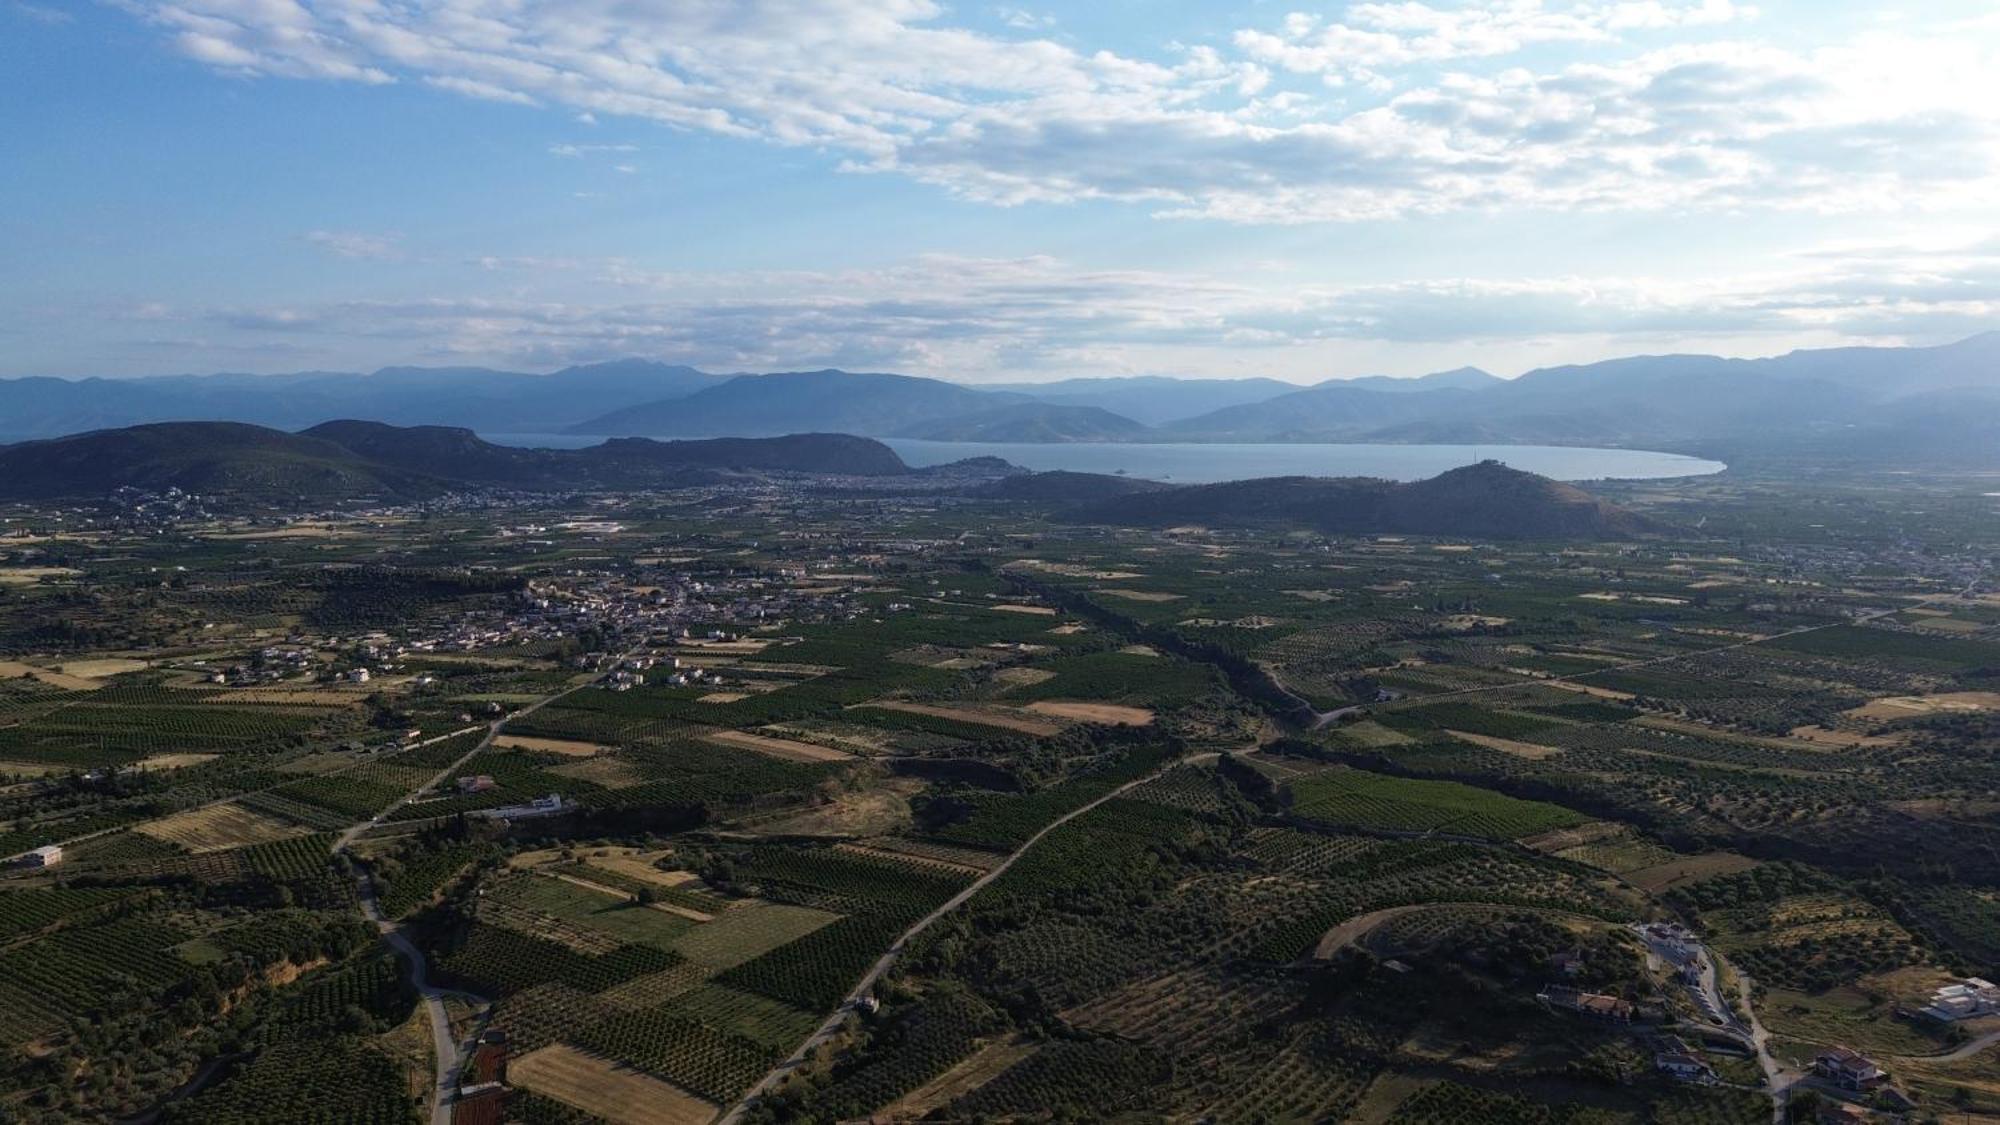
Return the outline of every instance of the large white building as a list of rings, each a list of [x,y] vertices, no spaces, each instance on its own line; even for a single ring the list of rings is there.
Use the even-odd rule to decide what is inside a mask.
[[[2000,1014],[2000,987],[1982,978],[1969,978],[1960,982],[1941,987],[1933,993],[1930,1004],[1922,1009],[1922,1013],[1944,1022],[1953,1022],[1996,1014]]]

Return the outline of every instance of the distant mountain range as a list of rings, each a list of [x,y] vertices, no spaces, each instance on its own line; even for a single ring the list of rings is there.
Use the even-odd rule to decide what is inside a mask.
[[[1648,356],[1541,369],[1507,381],[1469,367],[1415,379],[1334,379],[1307,388],[1268,379],[1081,378],[1051,383],[974,387],[931,378],[834,370],[724,375],[636,359],[572,368],[545,375],[470,368],[389,368],[370,374],[219,375],[76,381],[40,378],[0,380],[0,436],[36,437],[167,420],[221,419],[295,430],[333,418],[365,417],[396,425],[449,425],[490,433],[566,433],[591,436],[752,437],[832,431],[871,436],[990,442],[1149,441],[1330,442],[1603,445],[1702,453],[1728,460],[1775,458],[1992,467],[2000,434],[2000,332],[1936,348],[1832,348],[1748,361],[1693,355]]]
[[[891,449],[872,439],[838,433],[660,442],[642,438],[615,439],[586,449],[527,449],[491,444],[458,427],[393,427],[377,422],[334,421],[296,434],[232,421],[155,423],[0,446],[0,500],[39,500],[104,496],[123,486],[160,493],[171,487],[194,493],[324,504],[376,498],[407,501],[462,487],[491,487],[547,491],[676,487],[718,481],[726,472],[785,472],[890,478],[913,472]]]

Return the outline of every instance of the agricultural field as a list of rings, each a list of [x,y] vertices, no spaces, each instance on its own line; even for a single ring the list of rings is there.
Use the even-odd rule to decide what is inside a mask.
[[[408,1122],[428,1116],[429,1013],[375,919],[412,942],[460,1035],[488,1026],[509,1036],[509,1121],[711,1123],[767,1080],[745,1120],[1577,1121],[1701,1125],[1771,1121],[1773,1093],[1634,933],[1635,922],[1684,924],[1774,1036],[1779,1065],[1839,1042],[1873,1053],[1928,1113],[1988,1105],[1992,1054],[1936,1061],[1959,1036],[1903,1015],[1948,981],[2000,974],[2000,615],[1979,583],[1991,529],[1954,500],[1883,534],[1880,485],[1788,498],[1763,481],[1606,483],[1604,489],[1690,532],[1630,543],[1539,544],[1188,529],[1141,532],[1034,520],[970,497],[719,482],[688,494],[594,496],[588,518],[525,495],[482,507],[290,522],[251,516],[70,542],[58,559],[1,547],[0,613],[0,856],[60,844],[61,861],[0,874],[0,1120],[310,1121]],[[1685,1043],[1731,1084],[1684,1085],[1653,1067],[1667,1036]],[[1631,1004],[1631,1022],[1598,1023],[1545,998],[1556,985]]]

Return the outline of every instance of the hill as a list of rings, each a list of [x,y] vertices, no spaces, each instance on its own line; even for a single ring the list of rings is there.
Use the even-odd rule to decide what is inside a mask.
[[[213,422],[158,423],[0,446],[0,500],[104,495],[120,487],[289,499],[330,503],[368,497],[405,499],[437,494],[455,486],[562,490],[665,487],[715,479],[720,472],[784,472],[860,476],[901,476],[910,470],[890,448],[870,439],[841,434],[802,434],[765,438],[659,442],[646,439],[620,439],[578,450],[516,448],[485,442],[466,429],[433,426],[399,427],[368,421],[336,421],[297,434],[241,423]]]
[[[319,438],[229,422],[177,422],[91,432],[60,438],[0,446],[0,498],[23,500],[107,494],[124,485],[156,492],[174,488],[201,494],[228,493],[260,497],[295,497],[340,502],[367,496],[414,496],[442,491],[441,484],[422,475],[366,459],[342,446]]]
[[[1147,527],[1194,525],[1217,527],[1279,527],[1307,529],[1333,534],[1390,533],[1501,539],[1619,539],[1658,530],[1655,522],[1563,483],[1487,461],[1408,484],[1370,478],[1279,477],[1135,493],[1078,506],[1061,515],[1071,522]]]
[[[1080,441],[1126,441],[1142,439],[1153,431],[1140,423],[1098,407],[1029,402],[1008,404],[969,414],[907,426],[893,436],[943,441],[1056,443]]]

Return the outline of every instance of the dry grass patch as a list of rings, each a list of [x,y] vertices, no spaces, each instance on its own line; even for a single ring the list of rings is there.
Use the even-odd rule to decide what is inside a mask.
[[[1017,1037],[988,1044],[935,1078],[903,1096],[874,1115],[870,1120],[890,1122],[918,1121],[992,1080],[1033,1054],[1040,1046],[1034,1041]]]
[[[721,731],[702,736],[702,740],[721,746],[748,750],[786,760],[815,762],[852,760],[854,756],[843,751],[813,744],[737,731]]]
[[[1057,611],[1050,607],[1011,603],[1001,603],[991,607],[994,611],[1043,616],[1057,616]]]
[[[1530,760],[1541,760],[1562,752],[1559,748],[1448,729],[1446,733],[1457,739]]]
[[[698,926],[674,941],[672,948],[709,973],[719,972],[743,963],[815,931],[839,919],[842,915],[812,908],[764,902],[751,902],[725,911],[710,922]]]
[[[1098,588],[1092,592],[1124,600],[1143,603],[1158,603],[1183,600],[1185,595],[1167,592],[1139,590],[1124,588]]]
[[[1844,748],[1882,748],[1900,745],[1907,736],[1899,734],[1883,735],[1872,735],[1810,725],[1792,729],[1789,733],[1790,737],[1817,746]]]
[[[273,841],[308,834],[308,830],[252,811],[234,804],[223,804],[181,812],[136,826],[133,831],[199,853]]]
[[[146,669],[150,666],[147,661],[127,658],[102,658],[64,662],[57,670],[64,674],[93,679],[99,679]]]
[[[1658,894],[1682,885],[1713,876],[1731,874],[1758,866],[1758,860],[1728,852],[1712,852],[1698,855],[1678,857],[1670,861],[1627,872],[1624,876],[1626,881],[1650,893]]]
[[[611,750],[609,746],[581,741],[510,735],[501,735],[495,739],[493,744],[496,748],[529,750],[547,752],[571,757],[588,759]]]
[[[1867,720],[1890,720],[1916,718],[1930,715],[1976,713],[2000,710],[2000,692],[1954,692],[1929,695],[1880,698],[1847,712],[1847,716]]]
[[[16,661],[0,660],[0,678],[16,678],[28,676],[48,685],[72,691],[95,691],[105,686],[102,680],[62,673]]]
[[[155,755],[136,762],[134,768],[141,770],[170,770],[203,764],[217,759],[221,755],[209,753],[196,753],[185,752]]]
[[[1082,702],[1040,701],[1028,704],[1028,710],[1043,714],[1094,724],[1107,725],[1146,726],[1155,722],[1155,714],[1151,709],[1119,705]]]
[[[1619,701],[1629,701],[1637,698],[1634,694],[1566,680],[1546,680],[1541,683],[1549,687],[1603,699]]]
[[[702,703],[715,704],[734,703],[749,698],[751,693],[738,691],[718,691],[700,696],[697,701]]]
[[[558,1042],[521,1056],[508,1066],[511,1083],[558,1100],[615,1125],[704,1125],[720,1113],[720,1106],[626,1065],[592,1055]]]
[[[877,701],[862,705],[867,707],[913,714],[925,715],[1015,731],[1039,737],[1046,737],[1060,732],[1062,725],[1035,718],[1013,709],[988,708],[911,703],[896,701]]]
[[[549,772],[615,789],[641,784],[647,780],[646,775],[633,764],[614,755],[596,757],[566,762],[549,768]]]
[[[1054,678],[1055,673],[1046,669],[1022,667],[1011,667],[997,670],[992,677],[993,683],[1012,689],[1036,685]]]

